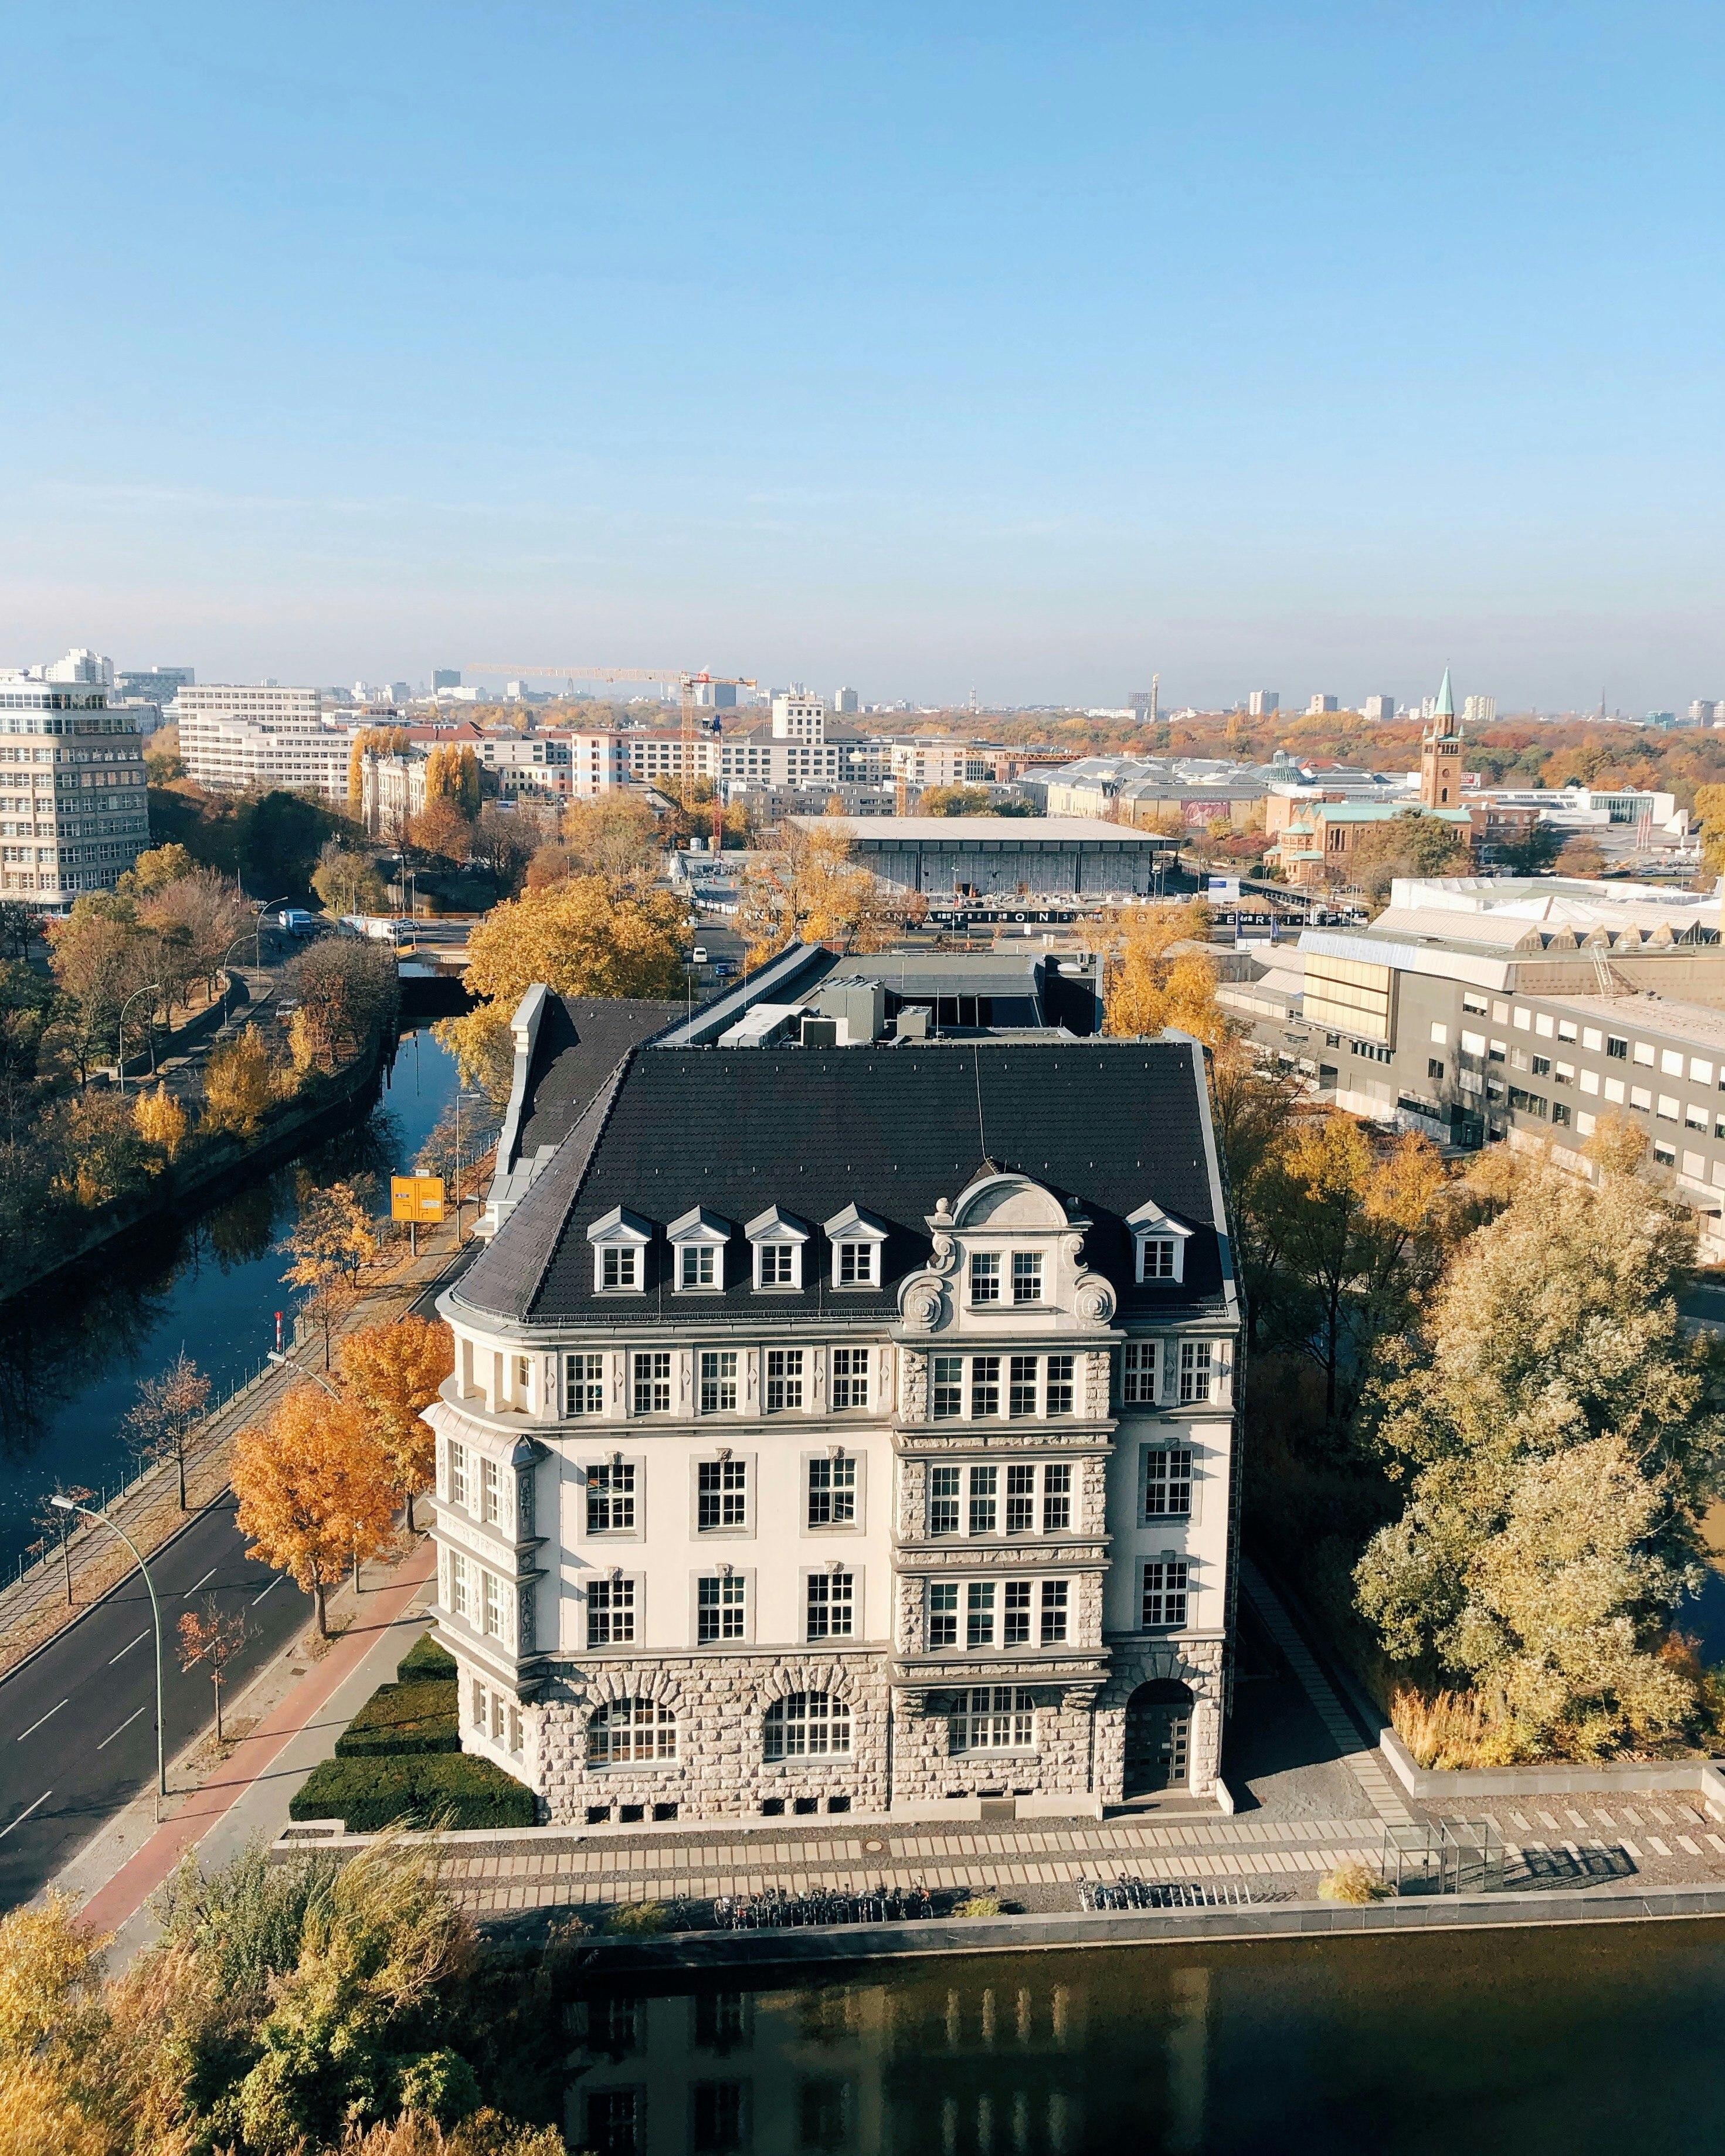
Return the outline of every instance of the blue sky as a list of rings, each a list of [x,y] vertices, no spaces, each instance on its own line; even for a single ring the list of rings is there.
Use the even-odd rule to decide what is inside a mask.
[[[1165,701],[1229,702],[1250,686],[1418,696],[1442,669],[1509,705],[1663,706],[1725,691],[1722,632],[1722,13],[1704,5],[1380,4],[705,6],[307,4],[128,8],[33,0],[0,33],[8,94],[0,237],[9,302],[0,363],[0,664],[91,642],[126,663],[191,662],[203,678],[408,679],[481,660],[680,666],[858,685],[868,698],[1119,701],[1159,670]]]

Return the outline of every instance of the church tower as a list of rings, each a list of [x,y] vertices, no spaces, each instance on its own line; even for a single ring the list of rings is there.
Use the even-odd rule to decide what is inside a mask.
[[[1458,805],[1461,793],[1462,739],[1456,726],[1450,670],[1446,668],[1429,730],[1422,736],[1420,764],[1420,801],[1426,808],[1453,808]]]

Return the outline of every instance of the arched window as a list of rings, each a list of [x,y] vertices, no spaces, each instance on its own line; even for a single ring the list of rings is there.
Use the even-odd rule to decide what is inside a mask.
[[[593,1712],[588,1722],[588,1763],[591,1766],[608,1766],[638,1762],[674,1759],[676,1756],[676,1720],[671,1708],[644,1697],[616,1701]]]
[[[822,1758],[849,1756],[851,1748],[850,1712],[847,1702],[823,1691],[791,1693],[774,1702],[764,1717],[764,1754],[769,1761],[796,1757]]]

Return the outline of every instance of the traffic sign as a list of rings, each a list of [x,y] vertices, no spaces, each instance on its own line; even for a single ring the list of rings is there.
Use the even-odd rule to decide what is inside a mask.
[[[392,1218],[411,1222],[441,1222],[444,1217],[445,1184],[441,1177],[392,1177]]]

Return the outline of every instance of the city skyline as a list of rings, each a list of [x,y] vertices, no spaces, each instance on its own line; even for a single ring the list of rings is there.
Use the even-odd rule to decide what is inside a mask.
[[[1223,707],[1252,682],[1420,681],[1444,659],[1502,707],[1671,709],[1725,689],[1716,598],[1721,488],[1712,108],[1724,33],[1712,10],[1456,7],[1437,22],[1350,4],[1310,22],[1249,4],[1194,20],[1172,9],[871,11],[854,22],[668,7],[624,15],[327,7],[239,19],[183,3],[150,23],[96,1],[13,28],[14,179],[5,217],[16,311],[0,360],[8,429],[0,607],[19,655],[95,640],[131,658],[193,648],[206,675],[345,680],[414,651],[695,666],[871,683],[879,701],[1116,703],[1154,665],[1170,701]]]

